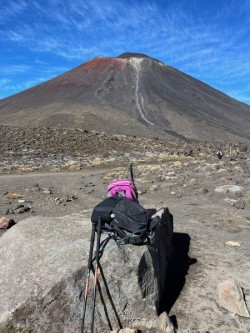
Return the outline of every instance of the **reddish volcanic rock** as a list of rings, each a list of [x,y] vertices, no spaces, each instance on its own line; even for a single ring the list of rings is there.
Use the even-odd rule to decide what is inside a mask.
[[[81,128],[119,134],[125,134],[152,137],[159,136],[168,138],[173,136],[184,139],[223,141],[250,141],[250,106],[239,102],[195,79],[157,60],[141,54],[126,53],[118,57],[97,57],[59,76],[20,93],[0,101],[0,116],[2,125],[29,127],[46,126],[52,127]]]
[[[8,229],[12,227],[12,226],[16,224],[14,220],[12,219],[10,219],[4,216],[5,217],[1,217],[0,220],[0,229]]]

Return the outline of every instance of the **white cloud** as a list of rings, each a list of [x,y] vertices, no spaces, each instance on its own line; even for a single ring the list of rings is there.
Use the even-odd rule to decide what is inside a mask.
[[[6,1],[2,1],[0,9],[0,24],[4,24],[12,18],[17,16],[24,12],[27,8],[28,6],[26,1],[24,0],[15,0],[11,1],[7,0]]]
[[[0,86],[1,88],[5,86],[12,81],[9,79],[0,79]]]
[[[2,74],[15,75],[13,74],[28,72],[31,68],[31,66],[25,65],[7,65],[9,66],[4,66],[0,67],[0,74]]]
[[[192,7],[193,2],[172,2],[164,3],[164,9],[159,7],[156,1],[130,2],[123,0],[111,0],[104,2],[100,0],[42,0],[19,0],[13,1],[7,0],[8,5],[0,9],[0,17],[5,16],[4,20],[12,23],[0,33],[0,40],[10,47],[21,47],[33,53],[35,58],[39,59],[41,55],[57,56],[68,61],[69,67],[72,61],[78,60],[83,62],[98,55],[118,55],[123,52],[130,51],[145,53],[200,79],[209,82],[244,81],[250,74],[249,40],[250,28],[250,0],[230,0],[213,5],[213,11],[214,15],[210,17],[201,16],[197,5]],[[11,73],[18,73],[18,69],[13,67]],[[47,67],[40,63],[41,67]],[[0,68],[0,74],[4,70]]]
[[[46,81],[52,78],[50,77],[39,77],[34,80],[29,80],[25,82],[22,83],[10,84],[12,82],[9,80],[2,80],[7,82],[1,86],[1,79],[0,82],[1,90],[12,91],[16,92],[17,91],[22,91],[26,89],[30,88],[38,84]]]
[[[229,95],[233,98],[246,104],[250,105],[250,89],[248,86],[248,89],[242,90],[234,90],[228,91],[228,95]]]
[[[17,42],[21,42],[25,40],[24,34],[21,33],[16,31],[10,30],[9,31],[7,35],[6,34],[6,39],[10,40],[11,41]]]

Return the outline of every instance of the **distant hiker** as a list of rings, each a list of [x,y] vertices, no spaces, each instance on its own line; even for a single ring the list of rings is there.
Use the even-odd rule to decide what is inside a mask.
[[[218,159],[222,159],[223,155],[223,153],[220,149],[217,151],[217,155]]]

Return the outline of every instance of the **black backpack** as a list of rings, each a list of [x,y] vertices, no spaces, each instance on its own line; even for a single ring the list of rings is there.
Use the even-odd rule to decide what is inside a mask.
[[[118,237],[122,239],[124,243],[128,243],[137,245],[142,244],[146,240],[148,235],[160,221],[159,217],[152,219],[151,216],[151,211],[144,208],[137,202],[127,198],[123,197],[109,197],[97,205],[92,212],[91,222],[97,224],[100,217],[102,224],[102,229],[106,229],[114,231]]]

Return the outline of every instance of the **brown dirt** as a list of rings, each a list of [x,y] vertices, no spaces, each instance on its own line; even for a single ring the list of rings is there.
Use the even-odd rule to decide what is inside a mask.
[[[147,56],[139,54],[126,54],[119,57],[97,57],[59,76],[13,96],[0,100],[0,108],[1,124],[27,127],[32,126],[59,126],[73,128],[85,128],[89,130],[102,130],[118,134],[127,134],[151,137],[157,135],[179,138],[190,138],[200,140],[215,140],[227,141],[232,140],[249,142],[250,138],[249,130],[250,126],[250,106],[239,102],[229,97],[215,89],[173,68]]]
[[[139,202],[147,208],[154,207],[158,208],[167,205],[174,217],[174,232],[175,254],[169,276],[168,289],[164,306],[176,324],[180,333],[194,332],[206,333],[249,332],[249,318],[234,316],[218,305],[217,285],[222,281],[233,278],[239,281],[247,300],[250,288],[249,254],[250,250],[250,189],[249,185],[250,155],[250,146],[238,144],[220,146],[224,153],[223,159],[219,161],[215,154],[217,145],[147,139],[118,136],[113,137],[103,133],[86,132],[57,129],[22,129],[4,127],[0,127],[0,162],[0,216],[9,216],[18,222],[32,215],[59,216],[91,209],[106,196],[106,186],[111,179],[129,176],[128,163],[133,161],[135,178],[138,189],[142,191]],[[241,186],[241,191],[221,193],[216,192],[215,188],[226,185]],[[231,247],[224,244],[228,241],[240,242],[240,247]],[[22,211],[20,205],[29,209]]]

